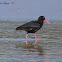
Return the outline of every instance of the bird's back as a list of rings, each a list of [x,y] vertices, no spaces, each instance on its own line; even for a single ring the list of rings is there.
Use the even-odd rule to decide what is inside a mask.
[[[16,28],[16,30],[24,30],[28,32],[29,33],[34,33],[41,28],[41,26],[39,22],[37,21],[33,21],[26,23]]]

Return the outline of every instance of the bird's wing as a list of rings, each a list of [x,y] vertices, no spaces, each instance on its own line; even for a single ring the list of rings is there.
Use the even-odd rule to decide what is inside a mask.
[[[30,31],[34,29],[35,29],[35,30],[40,28],[40,23],[39,25],[38,21],[32,21],[27,23],[26,23],[16,28],[16,30],[21,30]]]
[[[40,28],[40,24],[36,21],[32,21],[30,22],[29,22],[25,24],[24,24],[20,27],[23,27],[24,30],[28,30],[29,31],[34,29],[35,27],[36,29]]]

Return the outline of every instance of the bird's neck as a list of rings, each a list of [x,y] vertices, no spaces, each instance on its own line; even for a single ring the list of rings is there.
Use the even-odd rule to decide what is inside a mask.
[[[41,28],[43,26],[44,20],[38,20],[38,23],[39,21]]]
[[[43,24],[44,22],[44,20],[38,20],[40,24]]]

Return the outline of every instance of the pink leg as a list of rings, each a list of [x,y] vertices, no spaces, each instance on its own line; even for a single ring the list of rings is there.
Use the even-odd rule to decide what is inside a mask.
[[[36,34],[34,32],[34,35],[37,41],[38,40],[41,38],[37,38]]]
[[[26,44],[28,47],[28,42],[27,38],[28,36],[28,32],[26,35]]]
[[[39,40],[41,38],[37,38],[36,34],[34,32],[34,35],[36,39],[34,43],[34,47],[35,45],[38,39]]]

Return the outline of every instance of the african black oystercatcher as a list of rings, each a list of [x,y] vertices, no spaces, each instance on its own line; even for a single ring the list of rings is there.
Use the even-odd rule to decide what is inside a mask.
[[[27,39],[28,33],[34,33],[34,35],[37,41],[39,38],[38,39],[35,33],[36,32],[43,26],[44,21],[45,21],[49,24],[51,23],[47,21],[44,16],[41,16],[37,19],[39,20],[29,22],[22,25],[16,28],[16,30],[23,30],[27,31],[26,37],[26,41]],[[26,44],[27,46],[27,41]]]

